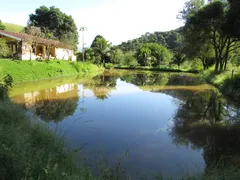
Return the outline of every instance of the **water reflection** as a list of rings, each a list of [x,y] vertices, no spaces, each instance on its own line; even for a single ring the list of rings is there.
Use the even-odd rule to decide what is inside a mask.
[[[228,165],[233,165],[240,164],[240,157],[239,159],[240,151],[240,129],[239,108],[235,107],[231,104],[225,99],[221,97],[219,93],[215,91],[209,91],[211,92],[191,93],[183,99],[182,96],[179,96],[180,102],[177,110],[173,119],[173,124],[171,129],[170,134],[174,143],[178,146],[184,146],[189,147],[189,146],[193,149],[203,149],[203,157],[205,161],[206,165],[206,172],[220,164],[221,166]]]
[[[93,82],[89,84],[90,83],[85,83],[84,86],[89,89],[93,91],[94,95],[97,99],[99,99],[103,100],[109,97],[111,93],[111,92],[114,88],[115,90],[117,77],[110,76],[108,75],[103,74],[98,76],[97,76],[93,78]]]
[[[19,104],[22,104],[25,108],[30,110],[37,115],[43,120],[48,121],[52,121],[57,122],[61,121],[66,117],[71,115],[74,113],[79,101],[78,90],[77,85],[73,84],[63,84],[65,85],[60,85],[55,87],[55,88],[46,89],[38,91],[30,92],[19,95],[12,98],[13,101]]]
[[[144,171],[149,168],[151,172],[160,172],[164,175],[169,176],[181,176],[185,174],[182,172],[188,168],[187,175],[194,171],[193,163],[197,163],[200,173],[205,168],[206,172],[213,167],[221,160],[224,164],[238,164],[240,161],[239,157],[240,151],[240,142],[239,127],[240,113],[239,108],[225,99],[211,86],[205,83],[199,76],[187,74],[169,73],[160,73],[136,71],[106,71],[106,72],[93,78],[83,79],[79,82],[65,83],[59,84],[54,87],[50,88],[36,90],[29,92],[26,90],[11,98],[15,102],[21,104],[42,119],[48,122],[52,121],[56,123],[63,121],[59,126],[63,131],[71,125],[71,129],[66,135],[73,147],[80,147],[85,143],[89,144],[85,147],[89,158],[93,157],[101,147],[107,155],[110,161],[116,160],[119,155],[126,151],[126,146],[129,148],[130,154],[126,164],[131,174],[136,174],[136,179],[147,174],[150,178],[150,172]],[[79,122],[74,120],[80,118],[83,111],[84,115],[83,121]],[[179,165],[183,166],[182,170]]]

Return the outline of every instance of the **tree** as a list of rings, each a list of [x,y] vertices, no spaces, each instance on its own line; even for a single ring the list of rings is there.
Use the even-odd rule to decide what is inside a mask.
[[[64,39],[68,39],[68,41],[72,43],[70,43],[75,49],[77,48],[78,38],[78,33],[76,25],[73,18],[60,11],[60,9],[56,8],[53,6],[49,8],[45,6],[39,6],[41,7],[36,9],[35,14],[30,14],[29,17],[28,26],[35,26],[40,27],[42,32],[44,33],[48,32],[52,32],[54,37],[58,40],[62,41]]]
[[[111,49],[111,53],[110,62],[114,64],[119,64],[124,57],[123,51],[116,46],[114,46],[109,49]]]
[[[178,66],[178,70],[180,70],[180,66],[185,60],[186,59],[184,54],[180,53],[181,52],[176,52],[173,57],[172,60],[174,61],[171,63],[179,65]]]
[[[184,44],[180,51],[181,52],[185,54],[188,59],[192,60],[196,59],[201,61],[203,68],[203,69],[207,69],[212,65],[215,63],[214,56],[214,50],[211,44],[207,43],[196,42],[194,46],[193,47],[191,42],[190,44],[186,39],[183,41],[183,45]]]
[[[152,65],[151,60],[151,50],[147,47],[142,47],[138,49],[136,54],[136,58],[137,57],[140,64],[140,65],[145,66],[150,66]]]
[[[203,9],[205,2],[204,4],[204,0],[189,0],[191,1],[187,1],[184,6],[183,10],[181,10],[177,17],[179,19],[185,21],[195,15],[195,13],[199,11],[202,7]]]
[[[229,53],[233,51],[239,47],[238,39],[233,37],[226,32],[226,26],[225,26],[227,14],[227,7],[225,2],[219,1],[215,1],[210,3],[203,8],[198,11],[193,15],[187,19],[184,28],[184,36],[187,41],[193,46],[195,46],[196,42],[203,44],[211,44],[214,50],[215,58],[215,71],[219,71],[226,70],[227,65],[229,58]]]
[[[10,54],[10,50],[6,43],[6,41],[4,39],[0,38],[0,57],[5,57],[9,55]]]
[[[147,43],[145,44],[144,44],[137,50],[136,55],[138,59],[140,64],[146,66],[158,66],[165,62],[169,62],[171,60],[172,56],[171,52],[165,47],[157,43]]]
[[[100,35],[97,35],[94,39],[90,47],[91,48],[96,47],[96,42],[98,38],[103,38],[104,40],[104,37]]]
[[[227,16],[227,26],[232,28],[226,28],[227,32],[234,37],[240,38],[240,1],[238,0],[228,0],[229,4],[230,2],[230,6]]]
[[[134,67],[138,66],[138,62],[131,52],[128,52],[124,54],[122,60],[120,60],[120,65],[125,66]]]
[[[96,55],[99,55],[101,58],[101,62],[102,62],[104,67],[105,67],[106,59],[109,59],[111,55],[110,52],[110,45],[102,36],[98,35],[94,40],[91,46],[91,49],[92,47]]]
[[[3,25],[1,19],[0,21],[0,30],[5,30],[5,26]]]
[[[180,28],[171,31],[163,32],[145,33],[145,34],[138,38],[132,40],[126,41],[128,42],[123,42],[119,45],[118,46],[121,50],[125,52],[132,51],[137,51],[143,44],[150,43],[156,43],[164,46],[172,50],[179,48],[180,45],[181,47],[181,42],[179,42],[180,36],[181,38],[180,29],[182,28]]]

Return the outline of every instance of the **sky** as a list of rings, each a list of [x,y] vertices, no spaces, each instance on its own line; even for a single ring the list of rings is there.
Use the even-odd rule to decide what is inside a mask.
[[[25,0],[13,0],[9,1],[2,1],[0,7],[0,21],[17,24],[25,26],[28,20],[30,14],[35,12],[35,9],[43,5],[48,6],[46,7],[54,6],[58,8],[63,12],[73,17],[78,28],[83,27],[87,27],[87,30],[84,34],[84,42],[86,43],[85,47],[90,46],[95,36],[99,34],[114,45],[118,45],[122,42],[130,40],[139,37],[147,32],[164,31],[175,29],[182,26],[182,22],[176,18],[179,11],[183,8],[184,4],[187,0],[63,0],[43,0],[39,1]],[[79,31],[79,47],[82,47],[82,33]]]

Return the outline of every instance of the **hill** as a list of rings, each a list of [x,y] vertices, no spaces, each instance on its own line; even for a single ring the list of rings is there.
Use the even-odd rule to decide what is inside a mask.
[[[24,28],[25,27],[20,25],[9,23],[3,23],[5,22],[1,23],[5,26],[5,31],[14,32],[19,32],[23,30]]]
[[[180,45],[179,41],[180,39],[180,34],[181,28],[179,28],[174,30],[163,32],[158,32],[150,33],[148,32],[143,35],[140,37],[126,42],[122,42],[118,47],[124,51],[132,51],[136,50],[140,46],[145,43],[158,43],[172,50],[177,49]]]

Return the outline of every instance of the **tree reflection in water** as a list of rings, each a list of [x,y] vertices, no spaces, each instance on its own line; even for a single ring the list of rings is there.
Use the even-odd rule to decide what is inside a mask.
[[[15,101],[22,104],[24,108],[28,109],[43,120],[48,122],[53,121],[57,123],[63,120],[65,117],[73,115],[78,105],[79,98],[78,93],[77,85],[71,84],[63,84],[65,85],[60,85],[54,88],[37,91],[33,92],[25,93],[16,97],[15,96]]]
[[[78,98],[70,98],[72,99],[53,100],[46,100],[41,102],[37,102],[35,105],[35,114],[39,116],[42,120],[47,121],[53,121],[56,123],[61,121],[66,117],[72,115],[75,111],[77,107],[78,103]]]
[[[218,92],[212,91],[207,91],[205,92],[192,92],[183,100],[180,103],[173,119],[173,125],[169,132],[172,138],[173,142],[177,145],[189,146],[194,149],[199,149],[203,148],[203,157],[205,161],[206,165],[206,172],[212,168],[217,166],[221,161],[221,166],[228,165],[240,165],[240,120],[239,116],[240,112],[238,108],[231,104],[225,99],[222,98]]]
[[[116,88],[116,82],[118,77],[102,74],[102,75],[94,77],[92,83],[85,83],[84,86],[89,89],[93,91],[94,95],[97,99],[101,99],[102,100],[107,99],[110,95],[111,91]]]

